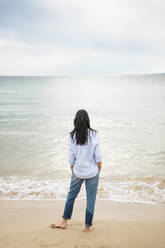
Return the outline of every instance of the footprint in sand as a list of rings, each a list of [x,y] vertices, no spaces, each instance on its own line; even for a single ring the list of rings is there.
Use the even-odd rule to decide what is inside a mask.
[[[99,248],[120,248],[117,246],[115,246],[111,244],[105,244],[104,242],[102,243],[98,243],[90,245],[85,244],[87,245],[83,244],[84,245],[75,245],[74,248],[94,248],[92,247]]]

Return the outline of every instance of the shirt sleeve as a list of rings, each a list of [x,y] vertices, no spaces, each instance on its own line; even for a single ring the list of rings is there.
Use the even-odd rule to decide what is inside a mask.
[[[96,163],[103,161],[102,160],[101,147],[100,142],[100,138],[97,132],[97,141],[95,149],[95,155]]]
[[[71,137],[69,134],[68,141],[68,161],[69,165],[74,165],[76,158],[74,153],[73,144],[72,139],[71,141]]]

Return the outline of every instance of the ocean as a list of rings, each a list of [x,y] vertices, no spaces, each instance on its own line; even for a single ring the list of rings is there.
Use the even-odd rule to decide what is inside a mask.
[[[91,127],[99,131],[103,161],[100,175],[97,199],[154,204],[165,204],[165,75],[131,75],[129,76],[107,77],[60,77],[4,76],[0,76],[0,200],[57,200],[66,199],[70,183],[71,171],[68,164],[67,147],[68,134],[73,128],[73,119],[78,109],[86,109],[89,115]],[[85,199],[85,188],[84,183],[77,199]]]

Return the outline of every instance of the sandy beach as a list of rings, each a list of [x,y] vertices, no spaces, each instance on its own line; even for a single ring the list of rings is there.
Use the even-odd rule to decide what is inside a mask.
[[[130,248],[165,248],[165,205],[154,205],[134,203],[122,203],[103,200],[96,200],[95,213],[93,223],[94,230],[89,233],[82,232],[84,224],[85,206],[85,200],[77,200],[75,203],[72,219],[68,223],[68,227],[66,230],[56,229],[49,229],[48,225],[52,223],[57,223],[60,221],[64,206],[65,201],[48,201],[6,200],[4,201],[0,200],[0,248],[38,248],[47,248],[52,247],[62,248],[66,247],[71,248]]]

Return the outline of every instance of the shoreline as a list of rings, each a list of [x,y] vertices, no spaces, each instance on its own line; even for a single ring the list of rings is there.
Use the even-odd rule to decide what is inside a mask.
[[[160,204],[158,205],[139,203],[132,203],[118,202],[103,200],[96,200],[93,224],[95,230],[89,233],[84,233],[82,232],[84,224],[86,201],[82,200],[75,201],[72,217],[72,219],[68,221],[68,227],[66,230],[56,229],[49,229],[47,225],[54,223],[58,223],[61,219],[63,212],[65,201],[61,200],[48,201],[42,200],[0,200],[0,247],[3,248],[45,248],[51,248],[55,247],[60,248],[115,248],[165,248],[165,237],[164,233],[165,227],[165,205]]]
[[[119,202],[128,202],[154,204],[165,204],[165,177],[149,176],[143,178],[139,177],[130,178],[126,176],[127,177],[115,177],[111,178],[101,175],[99,181],[97,196],[97,200],[107,200]],[[0,194],[0,199],[3,200],[65,200],[69,189],[70,180],[70,176],[66,179],[60,177],[54,181],[54,177],[37,178],[33,177],[25,176],[21,177],[13,177],[0,177],[0,183],[1,187]],[[83,184],[80,192],[76,200],[82,199],[86,199],[85,185]]]
[[[104,198],[106,199],[99,199],[101,198],[97,199],[97,201],[102,201],[121,204],[123,203],[124,204],[137,204],[152,205],[159,206],[157,205],[164,206],[165,206],[165,204],[163,203],[152,202],[142,201],[120,201],[108,199]],[[66,195],[65,199],[0,199],[0,202],[7,201],[27,201],[28,202],[32,201],[32,202],[34,201],[43,202],[47,201],[52,202],[61,201],[65,201],[65,200],[67,196]],[[77,197],[76,201],[85,201],[85,198],[79,198]]]

